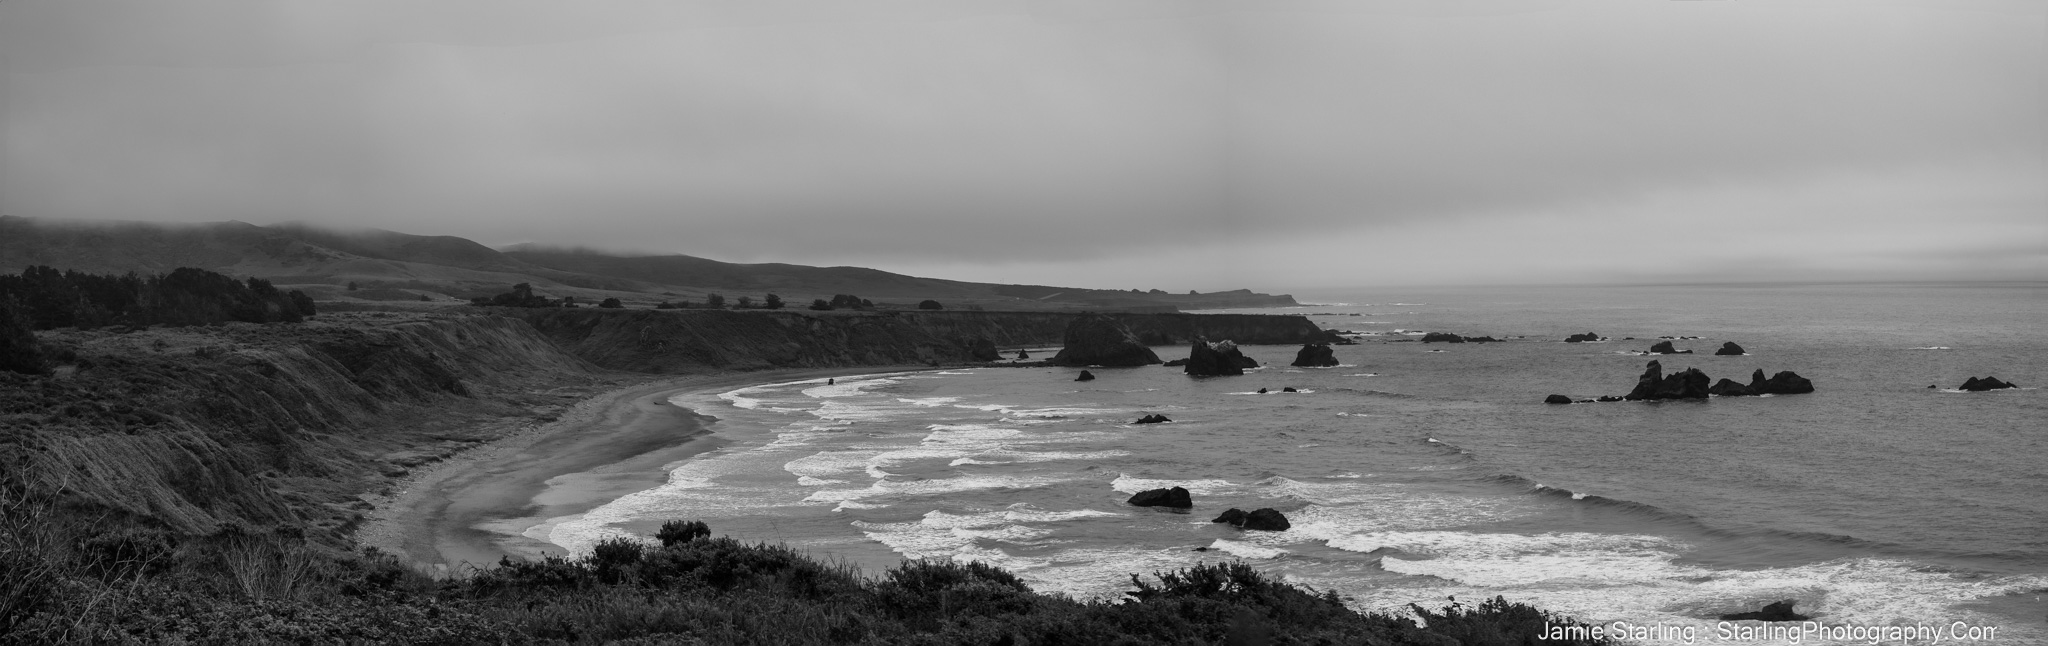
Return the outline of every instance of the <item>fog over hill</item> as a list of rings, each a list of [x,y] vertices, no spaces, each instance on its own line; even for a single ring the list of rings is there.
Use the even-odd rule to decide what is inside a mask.
[[[915,277],[859,267],[816,267],[783,263],[741,264],[683,255],[626,256],[585,249],[556,249],[523,244],[500,251],[461,237],[416,235],[384,230],[341,231],[297,223],[261,226],[235,221],[186,225],[112,221],[54,221],[0,215],[0,266],[11,272],[34,264],[98,273],[158,273],[189,266],[240,276],[254,276],[304,288],[317,298],[375,300],[460,300],[502,292],[515,283],[528,283],[551,295],[648,301],[693,298],[716,292],[731,298],[775,293],[792,302],[846,293],[910,306],[923,299],[995,309],[1112,309],[1163,310],[1296,304],[1291,297],[1239,290],[1205,294],[1176,294],[1031,285],[1007,285]]]

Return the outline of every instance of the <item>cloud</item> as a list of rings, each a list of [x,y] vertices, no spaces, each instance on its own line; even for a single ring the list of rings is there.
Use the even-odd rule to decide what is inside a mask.
[[[1474,280],[1493,275],[1563,279],[1646,276],[1638,249],[1556,238],[1549,232],[1631,230],[1675,240],[1711,224],[1738,221],[1755,234],[1667,249],[1659,259],[1706,274],[1715,262],[1879,272],[1873,257],[1925,258],[1923,269],[1975,275],[1957,251],[2008,242],[2044,212],[2042,9],[2022,3],[1462,1],[1430,3],[1050,2],[479,3],[345,2],[89,5],[37,1],[0,4],[0,54],[8,64],[0,106],[0,210],[16,215],[174,220],[310,221],[472,237],[490,243],[532,241],[763,260],[1014,274],[1004,282],[1071,282],[1136,257],[1172,266],[1175,250],[1221,250],[1198,269],[1144,272],[1161,280],[1271,263],[1308,269],[1271,274]],[[1987,225],[1932,234],[1920,218],[1958,218]],[[1288,252],[1308,247],[1330,254],[1312,262]]]

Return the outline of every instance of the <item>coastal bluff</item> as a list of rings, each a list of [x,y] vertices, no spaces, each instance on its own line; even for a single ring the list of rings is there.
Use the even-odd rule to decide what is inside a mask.
[[[978,362],[976,348],[1060,345],[1070,324],[1089,316],[1109,316],[1147,345],[1189,344],[1196,338],[1227,338],[1250,344],[1300,344],[1329,341],[1332,335],[1300,315],[1146,313],[984,312],[963,311],[853,312],[679,310],[673,311],[592,309],[541,309],[506,311],[501,314],[523,318],[543,335],[575,355],[604,368],[652,373]]]

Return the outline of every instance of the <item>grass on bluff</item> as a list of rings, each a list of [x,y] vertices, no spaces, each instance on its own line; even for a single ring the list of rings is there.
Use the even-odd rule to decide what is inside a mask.
[[[288,531],[257,532],[233,527],[208,536],[185,536],[140,527],[108,532],[101,524],[67,519],[51,500],[0,487],[0,643],[146,643],[689,644],[1532,644],[1545,625],[1572,621],[1499,598],[1479,605],[1414,610],[1426,620],[1349,610],[1339,596],[1278,582],[1240,561],[1132,577],[1133,590],[1119,602],[1087,602],[1032,592],[1016,575],[982,563],[907,561],[877,577],[782,546],[713,538],[703,523],[670,522],[658,535],[660,545],[624,538],[606,540],[585,557],[502,562],[466,577],[437,580],[376,551],[345,555],[323,550]]]

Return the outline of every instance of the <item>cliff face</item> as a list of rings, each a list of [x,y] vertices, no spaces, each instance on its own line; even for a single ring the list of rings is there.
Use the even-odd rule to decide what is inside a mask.
[[[535,309],[516,312],[555,343],[602,367],[632,371],[666,373],[711,369],[750,369],[973,362],[976,342],[984,339],[1000,347],[1060,344],[1069,324],[1084,314],[1048,312],[852,312],[680,310],[666,311],[578,309]],[[1257,344],[1293,344],[1327,340],[1328,335],[1302,316],[1170,314],[1112,314],[1144,342],[1151,345],[1177,345],[1201,337]]]
[[[362,314],[324,315],[319,323],[177,328],[128,332],[68,330],[41,334],[45,348],[60,356],[57,375],[0,377],[0,480],[61,494],[77,508],[193,533],[208,533],[227,523],[305,525],[343,531],[357,519],[349,505],[354,494],[377,486],[379,474],[393,473],[488,439],[568,403],[530,396],[535,388],[596,382],[595,367],[562,351],[518,320],[486,316],[437,317]]]

